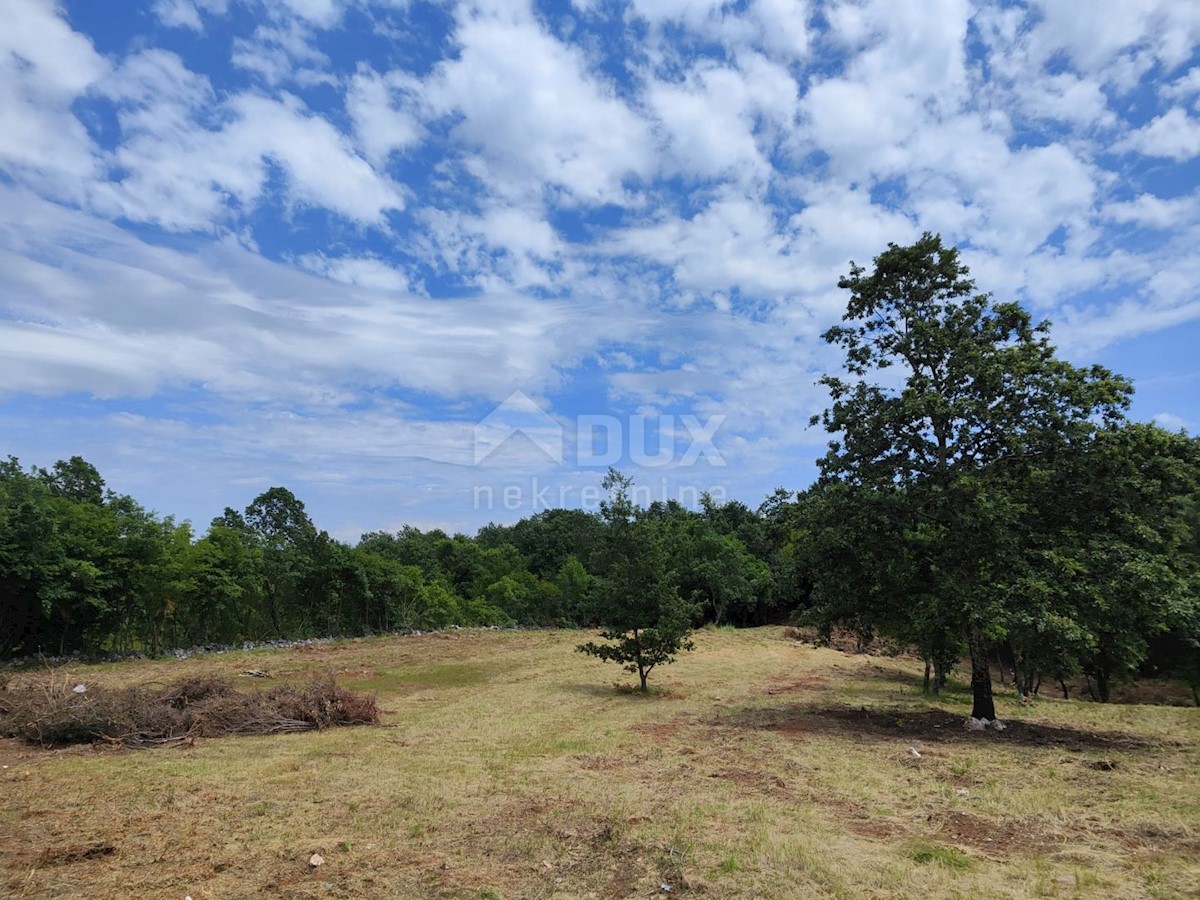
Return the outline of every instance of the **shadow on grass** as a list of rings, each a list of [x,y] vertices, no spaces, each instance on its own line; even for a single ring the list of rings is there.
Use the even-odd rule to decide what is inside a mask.
[[[616,697],[627,697],[631,699],[643,699],[647,700],[664,699],[670,699],[676,697],[669,690],[651,685],[649,691],[644,693],[635,684],[615,683],[606,684],[590,683],[565,683],[554,686],[556,690],[567,693],[584,696],[610,699]]]
[[[721,724],[739,727],[762,729],[800,736],[807,735],[843,736],[867,740],[900,739],[933,743],[979,743],[993,746],[1007,744],[1038,747],[1056,747],[1072,751],[1103,750],[1130,751],[1154,749],[1160,745],[1135,735],[1119,732],[1089,731],[1054,725],[1016,720],[1007,722],[1004,731],[969,732],[964,729],[964,715],[940,709],[911,710],[823,705],[811,706],[797,704],[773,709],[742,709],[721,717]]]

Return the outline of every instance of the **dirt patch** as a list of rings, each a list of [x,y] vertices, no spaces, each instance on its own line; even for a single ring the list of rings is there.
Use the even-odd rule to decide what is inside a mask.
[[[961,810],[949,809],[929,813],[923,821],[907,819],[907,824],[895,820],[871,815],[861,804],[843,801],[826,801],[837,810],[837,820],[847,829],[860,836],[881,840],[889,840],[904,836],[933,838],[997,858],[1018,855],[1035,855],[1062,844],[1062,838],[1048,831],[1042,823],[1030,820],[1005,819],[993,820]]]
[[[933,829],[933,835],[951,843],[981,851],[993,856],[1026,855],[1043,852],[1052,838],[1039,823],[1009,819],[1005,820],[994,820],[957,810],[950,810],[938,816],[931,817],[930,824]]]
[[[1200,858],[1200,837],[1191,831],[1180,828],[1157,825],[1143,825],[1124,829],[1115,828],[1107,829],[1103,832],[1127,850],[1150,856],[1177,855],[1192,858]]]
[[[871,815],[864,806],[855,802],[827,797],[823,802],[826,807],[836,811],[836,817],[839,823],[859,836],[882,840],[890,839],[904,833],[904,829],[895,821]]]
[[[580,762],[580,768],[591,771],[612,771],[627,767],[630,763],[623,758],[592,755],[585,755],[576,757]]]
[[[711,773],[708,777],[732,782],[747,788],[751,788],[769,793],[774,796],[779,796],[782,792],[787,790],[787,784],[781,777],[763,771],[734,767],[727,767]]]
[[[639,734],[651,737],[655,743],[665,743],[667,739],[671,738],[677,734],[680,728],[679,723],[648,723],[633,726],[631,730]]]
[[[89,845],[63,848],[48,848],[41,853],[38,859],[38,864],[45,866],[64,865],[99,859],[115,854],[118,850],[114,845],[107,843],[98,843]]]
[[[820,676],[807,676],[786,683],[769,685],[766,691],[768,695],[782,695],[800,693],[806,693],[827,691],[831,689],[830,681]]]
[[[915,660],[919,658],[910,647],[873,636],[865,640],[862,636],[850,629],[835,627],[827,634],[823,634],[819,629],[809,626],[786,628],[785,636],[798,642],[837,650],[848,655],[882,656]]]
[[[1157,745],[1136,736],[1119,732],[1087,731],[1029,721],[1009,721],[1003,731],[971,732],[965,731],[961,714],[936,709],[916,710],[855,708],[839,706],[802,706],[797,705],[773,710],[744,710],[724,719],[723,724],[769,730],[799,736],[810,734],[841,734],[864,738],[893,738],[934,743],[958,743],[1011,744],[1029,746],[1057,747],[1072,751],[1105,750],[1131,751],[1152,749]]]
[[[1195,701],[1190,688],[1183,682],[1163,679],[1145,678],[1130,683],[1113,685],[1110,703],[1117,705],[1155,705],[1159,706],[1196,707]],[[1094,701],[1085,679],[1080,678],[1067,681],[1071,700]],[[1059,684],[1052,682],[1043,682],[1039,694],[1044,697],[1057,699],[1062,696]]]

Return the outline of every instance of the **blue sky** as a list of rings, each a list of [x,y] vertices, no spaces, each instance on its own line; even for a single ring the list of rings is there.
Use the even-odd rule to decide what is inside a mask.
[[[98,465],[112,487],[199,524],[277,483],[296,491],[319,524],[342,538],[406,524],[467,530],[553,505],[586,503],[612,455],[657,499],[709,490],[756,505],[774,486],[806,487],[825,438],[806,424],[826,400],[814,382],[838,361],[817,337],[845,308],[835,281],[850,265],[931,229],[962,248],[980,286],[1052,319],[1061,353],[1079,363],[1102,362],[1136,380],[1135,416],[1196,433],[1200,416],[1200,5],[1169,0],[1093,0],[1083,16],[1076,1],[701,0],[420,2],[416,0],[73,0],[8,0],[0,36],[0,449],[32,465],[79,453]]]

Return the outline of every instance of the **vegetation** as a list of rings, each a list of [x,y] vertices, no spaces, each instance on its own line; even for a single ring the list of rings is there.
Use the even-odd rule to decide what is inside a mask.
[[[227,679],[209,677],[190,679],[161,688],[152,687],[109,689],[78,684],[52,673],[49,677],[20,683],[15,689],[0,691],[0,734],[48,747],[94,743],[139,747],[191,741],[199,737],[284,733],[353,725],[378,724],[380,714],[374,697],[338,686],[332,678],[317,679],[301,687],[281,683],[260,691],[240,691]]]
[[[929,234],[910,247],[889,245],[870,270],[851,264],[846,318],[824,337],[845,352],[844,373],[823,378],[831,404],[817,419],[833,436],[817,483],[797,494],[780,488],[754,511],[739,502],[637,506],[628,477],[610,470],[599,513],[560,509],[466,535],[406,528],[343,544],[317,528],[292,492],[273,486],[240,511],[228,507],[202,534],[114,492],[82,457],[27,469],[10,457],[0,468],[0,657],[63,656],[51,677],[29,667],[0,672],[0,778],[5,788],[0,883],[10,894],[58,896],[84,882],[99,896],[336,893],[340,896],[825,896],[1189,896],[1200,892],[1197,722],[1191,710],[1046,701],[1043,684],[1106,703],[1173,691],[1200,704],[1200,440],[1125,418],[1132,387],[1113,372],[1066,363],[1023,308],[979,293],[955,250]],[[170,648],[335,635],[354,639],[296,647],[89,666],[68,655],[159,654]],[[600,665],[569,656],[569,646],[637,675],[644,693],[651,673],[678,659],[662,690],[634,704],[595,684]],[[311,686],[236,690],[228,675],[269,662],[274,676],[307,676]],[[41,750],[83,742],[130,747],[173,744],[172,753],[138,755]],[[517,625],[599,629],[600,641],[558,631],[512,634],[450,628]],[[985,735],[963,715],[996,722],[995,677],[1021,697]],[[853,654],[800,645],[796,629],[745,627],[792,621]],[[438,630],[436,634],[363,641],[364,634]],[[325,729],[383,720],[386,729]]]
[[[634,897],[669,896],[737,898],[1190,897],[1200,884],[1200,722],[1194,709],[1036,700],[1005,715],[1010,729],[996,735],[965,732],[960,725],[971,705],[968,679],[950,678],[936,701],[921,694],[922,663],[914,657],[843,653],[796,642],[781,628],[696,631],[696,649],[653,677],[660,689],[638,703],[606,686],[607,664],[572,652],[581,631],[464,631],[346,641],[299,648],[66,667],[59,675],[90,690],[233,676],[247,669],[266,669],[275,679],[239,679],[255,688],[334,672],[342,686],[379,695],[383,727],[337,728],[294,734],[204,739],[169,749],[131,752],[47,751],[0,738],[0,895],[34,898],[86,894],[96,899],[134,896],[553,897]]]
[[[971,659],[974,718],[995,720],[990,659],[997,646],[1007,652],[1018,691],[1030,694],[1043,674],[1061,680],[1080,671],[1095,679],[1101,700],[1108,700],[1111,679],[1129,675],[1146,661],[1150,637],[1166,632],[1189,633],[1200,601],[1195,526],[1200,470],[1198,441],[1124,420],[1131,386],[1101,367],[1078,368],[1056,357],[1045,322],[1035,326],[1023,308],[978,293],[956,251],[929,233],[911,247],[888,246],[870,273],[855,265],[839,285],[851,293],[843,325],[828,330],[824,339],[845,350],[848,379],[826,376],[833,404],[818,420],[836,437],[821,463],[822,479],[812,511],[813,617],[826,626],[836,622],[917,645],[937,671],[937,684],[965,650]]]
[[[692,611],[681,599],[670,575],[661,537],[636,510],[628,495],[632,480],[611,469],[602,485],[611,495],[601,506],[601,516],[606,526],[601,559],[601,572],[597,588],[597,615],[603,627],[601,636],[607,643],[588,642],[578,646],[578,651],[621,664],[626,670],[639,676],[641,691],[648,691],[648,676],[656,666],[671,663],[679,652],[694,649],[690,638]]]
[[[706,497],[697,511],[669,502],[638,508],[621,473],[609,473],[610,498],[597,513],[560,508],[467,535],[412,529],[365,535],[354,545],[335,540],[311,521],[302,502],[283,486],[268,489],[241,511],[228,508],[201,533],[108,489],[98,470],[79,457],[25,470],[14,457],[0,463],[0,658],[143,653],[283,638],[362,635],[463,626],[600,627],[601,638],[578,649],[626,667],[646,689],[649,673],[688,648],[690,630],[705,624],[745,626],[794,621],[914,648],[925,662],[924,687],[938,693],[964,657],[971,660],[974,717],[994,720],[993,673],[1026,697],[1049,685],[1107,702],[1120,685],[1143,675],[1184,679],[1200,706],[1200,439],[1125,419],[1129,382],[1099,367],[1079,368],[1058,358],[1047,334],[1020,306],[979,293],[955,250],[928,234],[911,247],[889,246],[869,271],[855,265],[840,283],[849,296],[845,320],[824,337],[845,352],[845,373],[825,377],[831,406],[818,418],[834,436],[816,484],[797,494],[781,488],[755,509]]]

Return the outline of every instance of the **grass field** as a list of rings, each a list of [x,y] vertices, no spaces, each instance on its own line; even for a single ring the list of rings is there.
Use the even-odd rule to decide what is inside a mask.
[[[1200,710],[1042,700],[1027,708],[1000,696],[1007,732],[979,735],[962,731],[968,698],[956,690],[934,701],[920,695],[918,662],[804,647],[774,628],[737,632],[702,630],[695,652],[653,675],[649,697],[616,689],[620,670],[571,652],[581,633],[457,632],[195,658],[80,667],[68,674],[88,683],[115,686],[266,669],[277,679],[332,671],[344,685],[379,694],[384,725],[279,736],[211,739],[182,747],[135,751],[82,748],[48,751],[0,741],[0,895],[34,897],[380,897],[531,898],[691,896],[724,897],[1200,897]]]

